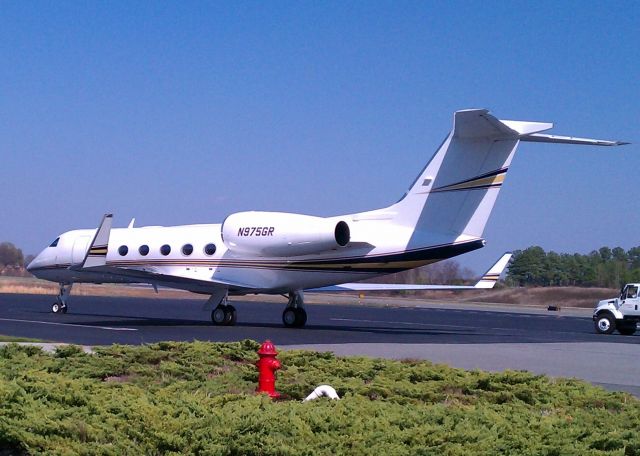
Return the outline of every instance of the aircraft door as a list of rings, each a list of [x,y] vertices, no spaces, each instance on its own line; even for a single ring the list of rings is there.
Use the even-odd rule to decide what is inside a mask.
[[[89,236],[81,236],[74,241],[72,253],[72,264],[79,264],[83,262],[87,251],[90,238]]]

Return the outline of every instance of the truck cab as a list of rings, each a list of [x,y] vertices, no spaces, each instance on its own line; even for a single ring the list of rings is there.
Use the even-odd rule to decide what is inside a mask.
[[[617,330],[620,334],[627,335],[633,335],[636,331],[638,322],[640,322],[640,283],[629,283],[622,288],[619,297],[600,301],[594,310],[593,317],[596,332],[603,334],[610,334]]]

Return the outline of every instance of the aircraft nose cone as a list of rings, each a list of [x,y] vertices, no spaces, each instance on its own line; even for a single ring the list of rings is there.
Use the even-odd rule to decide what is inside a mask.
[[[26,270],[31,273],[40,266],[41,266],[42,260],[41,255],[39,254],[26,266]]]

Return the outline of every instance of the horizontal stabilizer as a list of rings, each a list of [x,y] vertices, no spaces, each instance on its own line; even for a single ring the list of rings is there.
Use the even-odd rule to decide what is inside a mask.
[[[629,142],[615,141],[602,140],[583,138],[541,134],[533,134],[522,137],[520,141],[534,142],[557,143],[584,145],[607,146],[617,146],[630,144]]]
[[[394,284],[372,283],[349,283],[306,290],[308,292],[333,292],[356,291],[379,291],[428,290],[449,290],[454,291],[459,290],[490,289],[494,287],[512,257],[512,253],[505,253],[482,277],[474,286],[454,285],[416,284]]]

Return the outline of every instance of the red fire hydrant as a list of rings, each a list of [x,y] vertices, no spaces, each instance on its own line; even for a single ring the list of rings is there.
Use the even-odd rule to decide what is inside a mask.
[[[260,358],[256,363],[259,373],[257,393],[267,393],[270,397],[275,398],[279,397],[280,395],[275,389],[275,371],[281,368],[280,362],[275,358],[278,354],[273,344],[270,340],[266,340],[257,352]]]

